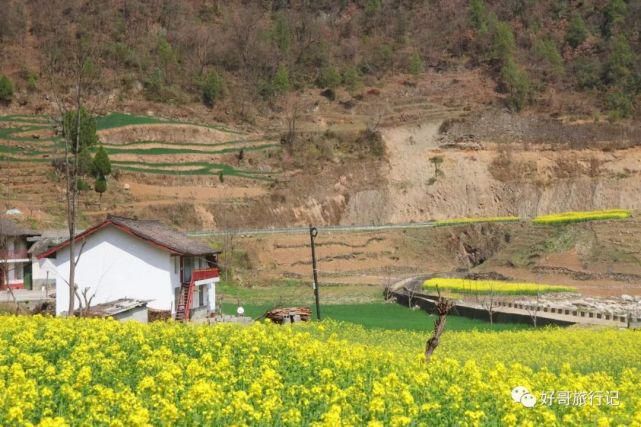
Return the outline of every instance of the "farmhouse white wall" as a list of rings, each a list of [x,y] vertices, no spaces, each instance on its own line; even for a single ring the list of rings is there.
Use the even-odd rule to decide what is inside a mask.
[[[179,286],[179,274],[175,267],[175,259],[169,253],[109,225],[109,227],[87,236],[76,272],[76,282],[80,290],[90,288],[89,295],[96,293],[91,305],[108,302],[121,298],[128,298],[150,300],[148,306],[155,309],[174,311],[174,288]],[[60,314],[68,309],[68,286],[66,282],[69,272],[69,249],[65,248],[57,252],[54,262],[56,269],[56,313]],[[81,246],[80,242],[76,247],[76,255]]]

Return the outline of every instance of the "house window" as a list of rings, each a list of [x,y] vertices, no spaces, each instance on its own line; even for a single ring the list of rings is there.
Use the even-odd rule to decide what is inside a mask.
[[[14,276],[15,280],[21,280],[23,276],[23,265],[21,264],[16,264],[14,268]]]
[[[204,306],[205,294],[205,286],[199,286],[199,299],[198,297],[199,305],[197,306],[201,307]]]
[[[175,256],[173,257],[174,263],[174,274],[178,274],[179,270],[179,258]]]

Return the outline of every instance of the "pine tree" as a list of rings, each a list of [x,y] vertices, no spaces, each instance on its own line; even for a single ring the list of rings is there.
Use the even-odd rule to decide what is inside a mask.
[[[92,167],[91,171],[95,178],[98,179],[101,177],[105,178],[111,174],[111,165],[110,160],[107,153],[102,144],[100,144],[97,150],[92,163]]]
[[[570,20],[566,35],[566,41],[571,47],[576,48],[584,42],[588,35],[588,31],[586,27],[585,23],[582,18],[579,14],[574,14]]]
[[[100,206],[103,193],[106,192],[107,188],[107,181],[105,177],[103,176],[99,176],[96,180],[95,182],[94,189],[99,195],[99,206]]]
[[[4,75],[0,75],[0,102],[7,103],[11,102],[13,95],[13,85],[11,81]]]

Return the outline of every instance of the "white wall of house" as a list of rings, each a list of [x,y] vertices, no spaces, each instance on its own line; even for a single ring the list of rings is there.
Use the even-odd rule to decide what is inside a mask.
[[[179,269],[174,256],[150,243],[130,235],[112,226],[106,228],[89,235],[86,239],[76,271],[76,283],[81,291],[86,288],[90,288],[89,295],[96,293],[91,305],[108,302],[121,298],[128,298],[150,300],[148,306],[155,309],[175,311],[174,288],[179,285]],[[56,313],[60,314],[68,309],[69,288],[66,282],[69,274],[69,248],[64,248],[56,253],[56,258],[52,260],[55,267],[56,283]],[[76,256],[83,243],[77,243],[76,248]]]
[[[35,290],[40,290],[42,286],[46,285],[49,289],[52,285],[51,283],[55,281],[56,275],[54,274],[46,268],[41,267],[42,260],[40,260],[34,255],[31,261],[32,274],[33,288]]]

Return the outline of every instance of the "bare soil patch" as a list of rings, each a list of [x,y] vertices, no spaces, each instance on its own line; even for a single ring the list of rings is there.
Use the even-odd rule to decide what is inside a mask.
[[[217,129],[201,126],[181,124],[154,124],[150,125],[133,125],[99,131],[99,136],[103,141],[111,144],[115,144],[136,141],[153,141],[177,143],[217,143],[241,139],[250,135],[247,135],[225,132]]]

